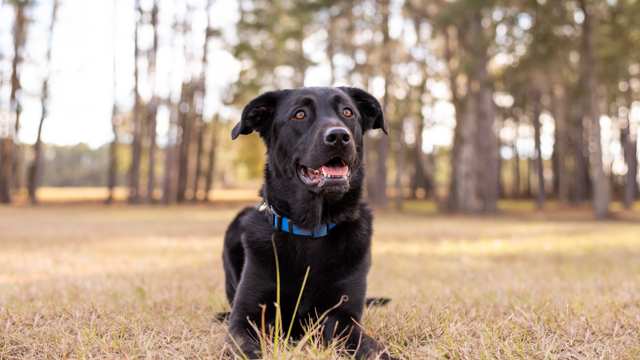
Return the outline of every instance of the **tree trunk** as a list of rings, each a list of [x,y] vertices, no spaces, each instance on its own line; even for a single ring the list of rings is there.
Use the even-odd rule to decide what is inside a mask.
[[[493,93],[487,69],[488,62],[486,41],[483,33],[481,13],[471,14],[469,22],[468,38],[462,40],[469,52],[471,62],[469,71],[468,90],[464,120],[455,127],[462,126],[460,141],[460,157],[456,164],[458,168],[456,174],[457,210],[468,212],[493,212],[497,210],[498,190],[498,139],[494,128],[495,122],[495,109],[493,101]]]
[[[177,202],[183,202],[186,198],[186,193],[188,185],[189,161],[191,149],[192,119],[193,92],[191,83],[183,83],[182,98],[179,105],[179,122],[180,132],[179,141],[177,191],[176,198]]]
[[[498,139],[497,153],[498,165],[498,179],[497,188],[498,198],[501,199],[505,198],[506,196],[503,166],[504,168],[504,160],[502,156],[501,151],[503,144],[499,137]],[[504,126],[500,126],[501,129]]]
[[[129,171],[129,203],[140,203],[140,178],[142,151],[142,106],[139,90],[139,65],[138,63],[140,50],[139,49],[139,27],[143,17],[142,9],[140,7],[139,0],[136,0],[136,7],[137,17],[134,29],[134,97],[133,120],[133,137],[131,149],[131,163]]]
[[[168,135],[168,139],[165,151],[164,180],[163,183],[163,203],[167,205],[176,201],[176,185],[175,168],[176,170],[177,140],[178,118],[179,114],[178,105],[174,104],[170,104],[170,115]]]
[[[462,99],[458,91],[457,78],[457,74],[453,64],[453,56],[454,52],[453,43],[452,28],[446,28],[444,32],[445,42],[445,58],[448,69],[448,80],[451,91],[452,102],[454,106],[455,112],[456,125],[454,129],[453,143],[452,145],[450,162],[451,174],[448,193],[447,206],[448,210],[453,211],[458,210],[459,201],[458,197],[459,169],[463,136],[463,123],[465,116],[464,111],[465,111]],[[461,34],[462,28],[458,28],[458,39],[467,35]],[[462,49],[457,49],[460,53]]]
[[[152,48],[148,55],[148,70],[149,78],[152,79],[151,85],[152,96],[147,115],[149,143],[148,154],[148,164],[146,200],[151,203],[155,202],[156,169],[157,135],[156,131],[157,127],[157,113],[159,100],[156,91],[157,76],[156,65],[158,53],[159,28],[158,25],[158,0],[155,0],[151,12],[151,25],[153,29],[153,43]]]
[[[555,158],[554,169],[554,182],[555,192],[559,200],[566,203],[570,201],[571,176],[573,169],[568,168],[568,163],[571,159],[571,155],[568,149],[569,140],[567,118],[566,99],[564,87],[560,85],[552,86],[551,100],[552,102],[552,109],[555,127],[554,160]]]
[[[157,124],[157,110],[158,108],[157,99],[152,99],[152,102],[149,107],[147,117],[148,115],[148,134],[149,138],[148,159],[148,166],[146,200],[150,203],[155,202],[155,195],[154,197],[156,182],[156,164],[157,142],[157,136],[156,132]]]
[[[211,122],[209,128],[210,128],[209,132],[210,140],[207,166],[205,182],[205,190],[204,195],[202,201],[210,201],[210,193],[213,187],[213,182],[215,171],[215,162],[217,146],[217,136],[216,131],[217,117],[214,117]]]
[[[108,192],[108,196],[106,200],[106,204],[112,204],[115,199],[115,189],[117,185],[118,156],[117,152],[119,140],[117,125],[117,108],[114,98],[114,103],[112,111],[112,125],[113,139],[109,146],[109,155],[108,176],[107,180]]]
[[[379,207],[386,207],[388,202],[386,191],[387,187],[387,161],[389,149],[389,140],[387,136],[382,135],[377,142],[377,152],[374,187],[369,193],[370,198],[372,205]],[[384,52],[382,63],[382,69],[384,80],[384,95],[382,101],[382,107],[383,113],[387,114],[389,108],[390,98],[389,90],[392,80],[390,50],[391,41],[389,31],[390,5],[388,0],[381,0],[380,4],[382,16],[382,20],[381,29],[383,38],[382,45]]]
[[[11,90],[9,96],[9,103],[11,111],[15,113],[15,117],[13,133],[9,135],[13,148],[10,152],[12,156],[11,161],[11,169],[8,174],[13,178],[7,182],[12,187],[11,191],[19,189],[22,184],[22,149],[20,145],[20,121],[22,113],[22,87],[21,78],[22,64],[24,60],[23,52],[25,43],[27,38],[27,32],[28,20],[26,16],[26,11],[27,3],[22,1],[14,3],[15,11],[15,16],[13,30],[13,58],[11,62]]]
[[[421,187],[429,197],[430,193],[433,189],[429,174],[428,176],[425,171],[423,145],[424,141],[423,136],[423,131],[425,126],[425,122],[422,110],[424,103],[423,97],[425,90],[427,81],[426,64],[422,65],[422,79],[416,90],[416,99],[414,100],[417,105],[415,110],[412,115],[417,119],[415,130],[415,144],[413,148],[414,174],[411,183],[411,189],[410,194],[413,199],[418,198],[418,191]]]
[[[536,196],[536,205],[538,209],[542,209],[544,207],[545,197],[544,168],[541,147],[541,124],[540,119],[542,103],[541,102],[541,92],[537,89],[533,89],[532,92],[531,97],[533,105],[532,120],[534,131],[535,153],[535,166],[537,178],[537,184],[538,186]]]
[[[533,162],[531,158],[527,158],[526,161],[527,167],[526,165],[527,172],[526,176],[526,180],[525,197],[528,199],[532,198],[533,195],[532,188],[533,164]]]
[[[575,178],[574,182],[575,184],[572,197],[575,203],[581,203],[587,200],[589,196],[589,176],[587,152],[585,142],[585,133],[584,126],[581,115],[577,114],[572,114],[573,127],[572,131],[575,162]]]
[[[13,155],[12,153],[14,146],[12,139],[8,136],[0,139],[0,203],[12,203],[12,188],[11,183],[13,179],[12,173],[13,165]]]
[[[113,99],[111,119],[111,124],[113,139],[109,146],[109,159],[107,173],[107,181],[108,195],[105,201],[106,204],[112,204],[115,199],[115,189],[117,185],[118,156],[117,152],[119,140],[118,127],[118,113],[116,89],[117,89],[117,74],[116,37],[116,27],[114,23],[112,30],[112,49],[113,53],[112,60],[112,72],[113,80],[112,84],[113,88]],[[115,18],[116,10],[116,5],[114,1],[112,11]]]
[[[41,101],[42,110],[37,133],[37,137],[33,147],[34,153],[34,158],[28,169],[28,194],[30,201],[34,205],[38,203],[37,194],[37,189],[40,182],[42,171],[42,131],[44,122],[47,117],[48,87],[48,78],[43,83]]]
[[[625,175],[625,181],[623,201],[625,209],[630,209],[632,208],[637,196],[638,186],[637,175],[638,177],[638,159],[637,154],[638,150],[637,137],[636,132],[633,131],[631,117],[631,108],[633,104],[630,87],[627,91],[626,101],[627,111],[627,119],[625,119],[625,125],[621,130],[621,142],[623,149],[624,160],[627,166],[627,172]]]
[[[403,208],[404,199],[404,195],[402,183],[402,175],[405,170],[405,162],[403,138],[403,132],[400,127],[397,131],[398,131],[396,138],[396,171],[394,185],[396,194],[395,195],[394,204],[396,210],[401,211]]]
[[[15,114],[14,130],[12,136],[13,141],[11,143],[13,147],[12,154],[10,175],[13,178],[8,183],[15,189],[19,189],[22,184],[22,175],[21,171],[22,155],[22,150],[19,139],[19,134],[21,126],[22,98],[21,70],[23,61],[23,52],[27,34],[28,20],[26,16],[26,10],[27,2],[22,1],[14,3],[15,11],[15,15],[13,33],[13,52],[11,80],[10,99],[10,105],[11,109]]]
[[[193,191],[191,201],[198,201],[198,194],[200,190],[200,181],[202,177],[202,161],[204,149],[204,122],[199,122],[195,127],[196,143],[195,170],[193,180],[193,185],[192,187]]]
[[[583,123],[587,126],[589,143],[589,160],[592,179],[593,191],[593,207],[596,218],[601,219],[607,217],[609,214],[610,193],[609,182],[604,171],[604,166],[602,156],[601,130],[600,128],[596,77],[595,60],[593,51],[592,24],[593,19],[585,0],[580,0],[580,6],[584,14],[584,20],[582,24],[581,65],[581,74],[584,92],[583,101]]]
[[[196,202],[199,198],[199,195],[203,169],[202,164],[204,152],[204,138],[206,126],[204,119],[204,103],[206,98],[207,84],[207,72],[209,60],[208,53],[208,45],[213,32],[210,14],[210,11],[213,1],[209,0],[206,8],[207,18],[207,26],[205,30],[205,34],[202,51],[201,65],[202,69],[198,80],[195,95],[201,100],[197,102],[201,104],[195,113],[193,128],[196,139],[195,169],[193,179],[192,193],[191,200]],[[194,101],[194,108],[196,104]]]
[[[519,116],[514,116],[515,125],[514,138],[512,146],[513,154],[513,182],[512,197],[518,199],[521,195],[521,180],[520,161],[520,156],[518,147],[519,131]]]
[[[498,142],[497,135],[494,128],[495,118],[495,110],[493,100],[493,93],[490,87],[486,65],[486,61],[483,61],[478,74],[478,80],[480,83],[480,90],[478,94],[477,118],[478,122],[478,126],[476,134],[476,143],[478,147],[476,154],[479,158],[479,161],[475,162],[479,178],[479,195],[482,200],[482,212],[494,212],[497,210],[499,173],[498,160]]]
[[[43,164],[42,161],[42,133],[44,122],[48,114],[49,82],[50,76],[49,72],[42,85],[41,98],[41,104],[42,110],[38,128],[36,141],[34,145],[34,158],[32,163],[30,164],[28,172],[28,191],[30,202],[35,205],[38,201],[37,196],[37,189],[40,184]],[[51,67],[51,57],[53,41],[53,35],[57,17],[57,13],[59,4],[58,0],[54,0],[51,18],[49,28],[49,35],[47,47],[46,60],[47,66]]]

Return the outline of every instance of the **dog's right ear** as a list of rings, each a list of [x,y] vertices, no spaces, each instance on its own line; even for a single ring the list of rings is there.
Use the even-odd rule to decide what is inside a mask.
[[[256,130],[263,138],[270,127],[274,117],[278,101],[284,94],[285,90],[280,91],[270,91],[263,94],[250,101],[243,110],[240,122],[236,124],[231,133],[232,140],[236,139],[240,134],[247,135]]]

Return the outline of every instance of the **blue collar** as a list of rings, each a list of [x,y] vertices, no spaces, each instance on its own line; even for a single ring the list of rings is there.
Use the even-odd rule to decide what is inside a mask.
[[[258,208],[259,211],[267,211],[268,217],[270,218],[273,229],[283,232],[293,234],[291,235],[315,238],[319,238],[327,236],[330,230],[331,230],[337,225],[332,223],[321,224],[314,229],[307,229],[299,227],[292,222],[289,218],[280,215],[270,206],[265,202],[260,204]]]

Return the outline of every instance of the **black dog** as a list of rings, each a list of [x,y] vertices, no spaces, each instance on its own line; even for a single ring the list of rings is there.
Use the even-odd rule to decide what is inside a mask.
[[[273,324],[276,314],[276,269],[274,246],[279,260],[281,312],[285,328],[295,318],[292,338],[299,338],[303,333],[305,324],[329,310],[323,321],[322,337],[326,343],[336,338],[346,338],[346,347],[360,359],[378,355],[383,359],[391,359],[383,346],[364,333],[359,325],[365,304],[366,279],[370,264],[370,243],[372,231],[372,214],[361,200],[363,177],[363,133],[371,129],[386,129],[381,106],[373,96],[360,89],[343,87],[339,88],[308,88],[268,92],[251,101],[243,111],[241,120],[232,131],[232,139],[257,131],[267,146],[267,164],[265,168],[265,181],[260,194],[265,201],[260,207],[244,209],[230,225],[225,236],[223,256],[225,275],[226,294],[232,307],[229,322],[231,336],[249,358],[259,358],[259,345],[250,322],[260,325],[263,312],[261,305],[266,305],[265,316],[268,324]],[[311,270],[297,312],[293,313],[307,267]]]

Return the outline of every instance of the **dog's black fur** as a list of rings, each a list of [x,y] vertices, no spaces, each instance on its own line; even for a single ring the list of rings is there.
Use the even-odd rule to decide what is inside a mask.
[[[306,88],[268,92],[251,101],[244,110],[240,121],[232,131],[232,138],[257,131],[267,145],[267,162],[261,196],[279,214],[287,217],[300,227],[312,229],[320,224],[333,223],[337,225],[326,236],[319,238],[300,237],[273,229],[268,211],[248,207],[239,213],[230,225],[225,236],[223,256],[226,294],[232,307],[229,319],[230,335],[250,359],[259,357],[259,345],[250,323],[261,324],[262,305],[266,305],[266,322],[272,325],[275,318],[276,286],[276,270],[273,242],[278,254],[281,287],[280,304],[283,323],[288,328],[307,267],[310,272],[295,319],[292,337],[301,337],[305,324],[338,304],[345,294],[348,300],[329,312],[323,324],[323,340],[329,342],[336,338],[346,338],[346,347],[358,358],[367,358],[379,354],[382,359],[391,359],[382,345],[364,333],[359,325],[365,304],[366,279],[370,264],[370,243],[372,231],[372,214],[361,199],[364,172],[363,165],[363,135],[367,130],[380,129],[387,133],[380,103],[365,91],[355,88]],[[301,180],[299,173],[301,166],[315,169],[337,157],[349,166],[350,174],[347,180],[340,182],[329,181],[321,186],[311,186]],[[346,130],[350,136],[343,144],[329,145],[324,141],[328,127]],[[302,110],[306,116],[298,120],[295,114]]]

